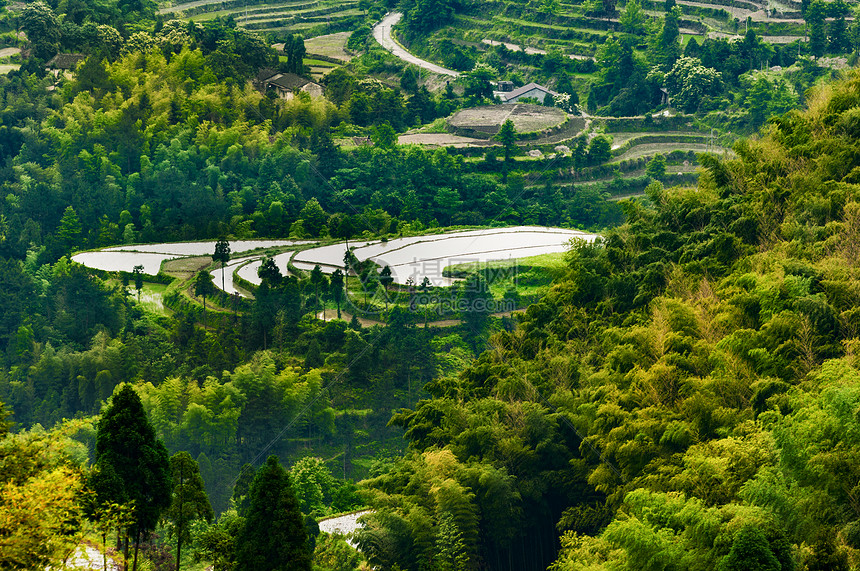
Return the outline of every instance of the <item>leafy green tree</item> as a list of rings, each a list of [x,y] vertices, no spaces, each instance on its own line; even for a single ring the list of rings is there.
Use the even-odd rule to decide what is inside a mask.
[[[33,280],[24,270],[20,261],[0,258],[0,304],[4,308],[0,315],[0,338],[5,346],[8,341],[13,338],[32,309],[33,301],[36,296]]]
[[[287,73],[293,73],[299,75],[304,75],[304,65],[303,60],[306,53],[306,49],[303,37],[300,35],[295,35],[289,34],[285,41],[283,50],[287,58],[286,69]]]
[[[647,34],[647,16],[642,9],[638,0],[629,0],[626,5],[624,10],[621,14],[619,20],[622,30],[626,33],[639,36]]]
[[[496,77],[496,73],[489,65],[482,63],[476,63],[473,69],[463,74],[463,78],[465,85],[464,96],[469,97],[475,97],[479,99],[492,98],[492,80]]]
[[[247,510],[247,506],[250,488],[256,474],[256,471],[251,464],[246,463],[242,467],[233,489],[231,499],[236,508],[238,515],[244,517]]]
[[[316,198],[310,198],[306,203],[299,214],[299,218],[303,223],[303,227],[311,237],[319,237],[326,226],[328,216],[322,208]]]
[[[440,518],[438,534],[436,540],[436,546],[438,555],[437,568],[441,571],[457,571],[470,568],[469,561],[469,554],[461,533],[456,524],[453,517],[450,513],[444,512]]]
[[[477,342],[486,328],[493,305],[493,297],[485,280],[481,278],[480,274],[471,274],[462,284],[459,294],[460,316],[463,321],[468,337],[472,339],[473,345],[477,348]]]
[[[588,150],[587,154],[589,163],[596,165],[602,164],[611,158],[611,144],[609,139],[602,135],[598,135],[591,140],[588,146]]]
[[[685,47],[683,55],[686,57],[696,58],[700,58],[701,54],[701,46],[694,36],[687,43]]]
[[[164,444],[156,437],[155,432],[146,415],[139,397],[130,384],[124,384],[114,395],[97,424],[95,466],[102,473],[109,473],[116,486],[109,497],[98,497],[99,503],[114,502],[122,504],[134,503],[133,523],[126,531],[125,547],[127,561],[129,536],[134,542],[134,559],[133,570],[137,569],[139,545],[144,533],[155,528],[160,516],[171,504],[169,458]]]
[[[766,537],[756,526],[746,526],[739,531],[734,539],[730,552],[721,561],[718,567],[719,571],[782,571],[783,567],[779,561],[772,552]]]
[[[680,31],[679,26],[681,15],[680,7],[675,6],[667,12],[664,21],[663,26],[660,31],[653,39],[651,43],[651,57],[653,62],[658,65],[664,71],[670,70],[681,54],[680,37]]]
[[[180,569],[182,548],[183,543],[188,544],[191,540],[191,523],[197,520],[211,521],[214,515],[207,496],[202,478],[197,463],[188,452],[181,451],[175,454],[170,458],[170,470],[173,486],[171,504],[165,514],[166,518],[173,523],[177,543],[176,558],[176,569]]]
[[[313,558],[314,562],[314,568],[323,571],[353,571],[358,568],[362,560],[361,554],[354,548],[350,545],[344,537],[338,534],[331,535],[327,534],[323,534],[317,542],[315,549]]]
[[[302,513],[316,516],[325,515],[327,508],[327,503],[331,502],[335,487],[335,479],[323,461],[317,457],[305,457],[296,462],[290,471],[290,475]]]
[[[388,150],[394,149],[397,145],[397,134],[393,127],[387,122],[385,122],[373,128],[371,138],[375,146],[381,149]]]
[[[661,154],[657,154],[646,164],[646,174],[653,179],[660,180],[666,175],[666,160],[665,156]]]
[[[144,273],[144,269],[143,265],[135,265],[133,268],[134,286],[137,293],[138,303],[140,303],[140,297],[144,282],[143,277]]]
[[[403,90],[410,93],[415,93],[418,89],[418,73],[414,66],[409,65],[404,70],[400,80],[400,85]]]
[[[239,571],[236,561],[236,555],[238,548],[237,541],[246,520],[233,509],[229,509],[221,515],[216,523],[202,526],[195,536],[196,555],[213,563],[214,571]]]
[[[314,289],[316,307],[320,307],[320,298],[325,297],[329,287],[329,281],[325,274],[322,271],[319,265],[315,265],[310,276],[311,285]]]
[[[703,99],[716,95],[722,87],[721,74],[714,69],[703,66],[700,60],[695,58],[681,57],[675,63],[671,70],[666,76],[666,85],[672,100],[673,105],[687,112],[694,112]]]
[[[351,33],[347,42],[347,48],[354,51],[362,51],[365,47],[372,33],[372,28],[368,25],[364,25],[357,28]]]
[[[85,462],[86,454],[77,461],[68,455],[76,446],[70,437],[81,430],[91,429],[89,422],[81,419],[62,423],[48,432],[39,427],[6,435],[0,439],[0,455],[4,480],[0,493],[0,569],[41,569],[59,567],[72,551],[78,547],[81,514],[80,501],[84,494],[81,459]],[[0,417],[6,416],[0,404]]]
[[[111,80],[106,68],[106,60],[99,54],[94,54],[81,63],[77,71],[75,78],[75,83],[73,88],[75,93],[88,92],[92,93],[95,97],[100,99],[115,86]]]
[[[387,289],[394,281],[394,277],[392,275],[392,271],[389,265],[385,265],[380,272],[380,276],[379,280],[382,286]]]
[[[797,96],[785,81],[779,80],[771,82],[764,76],[759,76],[748,87],[744,103],[750,117],[751,123],[757,127],[762,125],[769,117],[782,114],[795,107],[798,102]]]
[[[212,256],[213,261],[221,263],[222,277],[222,292],[224,289],[224,269],[225,265],[230,259],[231,251],[229,243],[226,239],[219,239],[216,243],[214,252]]]
[[[216,291],[212,276],[207,270],[201,270],[196,276],[194,284],[194,295],[202,297],[203,301],[204,325],[206,321],[206,297],[213,295]]]
[[[311,560],[302,516],[289,475],[280,464],[275,456],[270,456],[264,465],[259,468],[249,490],[247,514],[237,539],[237,563],[239,569],[250,571],[311,571]]]
[[[33,55],[38,58],[44,60],[49,59],[59,51],[60,31],[60,24],[54,12],[48,4],[40,0],[26,4],[20,16],[20,28],[26,35],[32,47]]]
[[[404,0],[401,4],[401,8],[404,14],[404,23],[409,33],[414,35],[425,34],[446,24],[452,18],[454,11],[453,2],[449,0]]]

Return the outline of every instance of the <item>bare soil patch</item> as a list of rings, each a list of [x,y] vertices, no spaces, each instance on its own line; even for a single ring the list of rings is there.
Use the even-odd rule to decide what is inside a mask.
[[[567,120],[567,114],[560,109],[528,104],[503,104],[499,105],[478,107],[461,110],[448,119],[448,123],[459,135],[480,134],[491,135],[497,133],[502,124],[509,119],[513,122],[518,133],[530,133],[543,131],[560,126]]]
[[[338,59],[344,62],[349,61],[354,57],[346,51],[346,44],[351,32],[346,32],[340,32],[311,38],[305,41],[306,50],[310,54],[317,54]]]
[[[211,264],[212,260],[211,256],[200,256],[196,257],[188,257],[171,260],[164,262],[162,266],[162,272],[166,274],[183,280],[191,277]]]

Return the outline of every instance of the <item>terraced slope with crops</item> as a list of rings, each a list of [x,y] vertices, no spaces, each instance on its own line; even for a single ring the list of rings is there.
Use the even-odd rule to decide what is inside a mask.
[[[324,34],[328,32],[350,31],[359,25],[363,12],[358,9],[358,0],[305,0],[291,1],[231,0],[196,0],[192,2],[178,3],[161,9],[160,13],[166,16],[201,21],[217,18],[232,18],[239,26],[263,32],[300,32],[310,37]]]

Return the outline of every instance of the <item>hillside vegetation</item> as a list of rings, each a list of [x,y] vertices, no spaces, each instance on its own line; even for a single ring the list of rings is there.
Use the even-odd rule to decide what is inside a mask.
[[[495,334],[483,355],[463,373],[427,385],[433,397],[397,414],[391,422],[404,428],[411,450],[391,472],[366,482],[377,510],[359,541],[372,562],[387,568],[395,561],[404,568],[442,565],[445,557],[498,569],[632,569],[747,569],[749,560],[760,561],[762,569],[850,569],[858,565],[858,509],[853,497],[860,478],[856,467],[860,363],[857,359],[858,247],[860,216],[856,119],[860,101],[860,76],[816,91],[806,112],[795,111],[774,120],[761,138],[736,144],[737,159],[722,162],[706,159],[707,170],[696,189],[648,187],[649,204],[626,202],[627,221],[598,244],[573,247],[567,275],[521,317],[516,331]],[[563,546],[556,562],[553,545],[558,533]]]
[[[0,472],[0,568],[57,568],[81,541],[105,551],[111,542],[145,569],[199,568],[275,571],[298,561],[303,570],[407,570],[740,569],[807,570],[860,568],[858,409],[860,405],[860,275],[860,74],[834,72],[823,55],[844,56],[859,46],[847,4],[780,1],[776,21],[744,0],[730,6],[698,2],[462,2],[431,0],[277,3],[200,2],[165,7],[123,2],[32,2],[0,15],[0,33],[9,34],[20,17],[20,68],[0,78]],[[394,284],[391,269],[356,257],[363,244],[454,228],[488,228],[518,224],[587,228],[603,236],[593,244],[573,243],[566,257],[438,269],[454,285]],[[535,117],[552,103],[553,126],[497,121],[478,145],[458,148],[398,144],[398,134],[441,135],[455,111],[493,106],[494,80],[545,81],[560,97],[522,104]],[[210,272],[232,261],[228,242],[260,237],[350,244],[323,271],[262,260],[248,300],[217,293]],[[162,274],[90,271],[70,258],[80,250],[179,240],[217,240],[216,252],[172,262]],[[452,84],[424,75],[372,43],[371,25],[395,8],[405,14],[394,34],[414,52],[464,71]],[[253,82],[262,68],[318,78],[327,63],[323,97],[266,90]],[[354,551],[342,537],[319,533],[319,518],[368,508]],[[304,37],[342,29],[351,35],[317,43],[343,57],[309,57]],[[65,51],[85,54],[75,70],[48,72],[46,61]],[[743,39],[725,40],[736,25],[718,10],[750,12]],[[529,307],[520,315],[486,310],[497,299]],[[483,39],[534,43],[531,51],[484,43]],[[779,44],[775,34],[798,38],[807,26],[809,40]],[[733,146],[729,157],[693,153]],[[164,302],[155,314],[141,295]]]

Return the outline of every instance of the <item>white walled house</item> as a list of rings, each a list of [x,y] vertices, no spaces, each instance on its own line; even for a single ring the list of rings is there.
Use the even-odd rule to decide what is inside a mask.
[[[521,87],[508,92],[499,92],[493,93],[501,99],[503,103],[516,103],[523,98],[535,98],[539,103],[543,103],[548,97],[550,102],[557,93],[536,83],[530,83]]]

